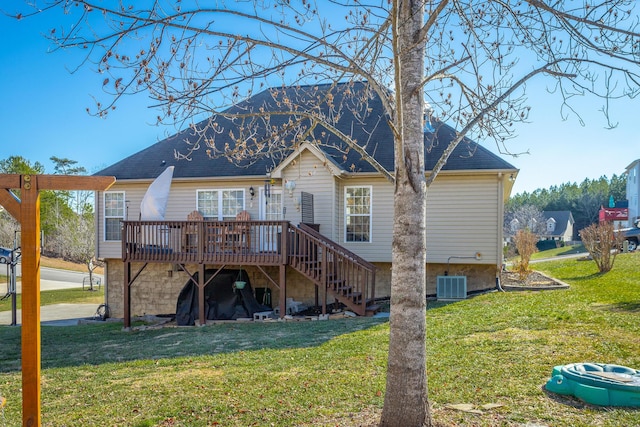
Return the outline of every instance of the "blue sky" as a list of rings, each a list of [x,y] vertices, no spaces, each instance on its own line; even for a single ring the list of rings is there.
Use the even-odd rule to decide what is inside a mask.
[[[145,96],[127,97],[105,120],[87,115],[86,108],[93,107],[93,96],[102,97],[101,84],[103,77],[94,72],[95,67],[87,65],[72,73],[82,59],[82,51],[47,52],[52,47],[43,35],[51,28],[54,16],[39,17],[18,21],[0,15],[0,92],[3,98],[0,107],[0,160],[15,154],[43,163],[47,173],[53,173],[53,165],[48,159],[53,156],[75,160],[91,173],[118,161],[174,133],[177,129],[153,126],[157,112],[149,108],[150,102]],[[563,122],[560,112],[560,100],[546,91],[545,83],[539,81],[528,85],[529,103],[532,107],[529,123],[518,126],[518,137],[508,142],[508,150],[513,153],[530,152],[516,157],[502,156],[521,171],[512,194],[583,180],[622,174],[631,162],[640,158],[639,117],[640,99],[611,101],[613,122],[618,122],[617,129],[605,129],[607,124],[600,110],[604,100],[589,98],[577,100],[575,104],[586,124],[582,127],[575,116]],[[495,143],[478,141],[487,148],[498,153]]]

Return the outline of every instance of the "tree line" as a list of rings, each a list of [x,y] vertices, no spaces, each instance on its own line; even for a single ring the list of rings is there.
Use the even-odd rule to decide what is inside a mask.
[[[615,202],[626,201],[626,175],[614,175],[609,179],[605,176],[591,180],[587,178],[579,184],[575,183],[566,183],[556,186],[552,186],[547,189],[537,189],[530,193],[525,192],[514,195],[509,200],[505,208],[506,212],[514,212],[526,206],[531,206],[541,211],[571,211],[575,222],[574,229],[578,231],[598,222],[598,214],[601,207],[608,207],[612,197]]]
[[[83,191],[57,191],[45,190],[40,192],[40,207],[42,238],[42,250],[44,255],[63,258],[67,260],[84,264],[90,269],[95,252],[94,211],[93,192]],[[11,156],[5,159],[0,160],[0,173],[7,174],[43,174],[47,173],[43,164],[37,161],[33,163],[22,156]],[[4,209],[0,209],[0,246],[8,248],[14,248],[14,244],[20,245],[19,233],[20,229],[19,221],[11,216]],[[75,175],[84,175],[88,172],[74,160],[52,156],[50,160],[54,163],[54,174]],[[16,197],[20,200],[20,189],[11,190]]]

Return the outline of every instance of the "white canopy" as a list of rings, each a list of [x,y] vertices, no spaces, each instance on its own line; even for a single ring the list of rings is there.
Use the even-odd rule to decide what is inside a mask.
[[[140,208],[140,219],[152,221],[155,220],[164,220],[170,189],[174,168],[174,166],[169,166],[152,182],[142,200]]]

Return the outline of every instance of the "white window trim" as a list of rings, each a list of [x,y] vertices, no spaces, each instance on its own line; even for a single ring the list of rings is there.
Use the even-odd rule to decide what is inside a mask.
[[[373,225],[373,187],[369,185],[354,185],[350,186],[345,186],[343,196],[343,242],[347,244],[366,244],[373,243],[373,231],[372,233]],[[347,238],[347,190],[353,188],[368,188],[369,190],[370,210],[369,215],[369,241],[348,241]],[[352,215],[355,216],[366,216],[364,215]]]
[[[195,202],[196,210],[200,211],[198,203],[199,197],[198,197],[200,192],[217,192],[218,202],[218,213],[216,219],[220,221],[224,220],[223,213],[223,205],[222,194],[226,191],[238,191],[242,192],[242,206],[241,211],[246,209],[246,192],[244,188],[222,188],[218,189],[214,188],[212,189],[197,189],[195,195]]]
[[[126,196],[125,191],[107,191],[103,193],[103,234],[102,238],[104,242],[121,242],[121,236],[116,240],[110,239],[112,240],[107,240],[106,233],[107,235],[107,219],[118,218],[125,221],[126,213]],[[109,193],[109,195],[116,194],[122,194],[123,212],[122,216],[107,216],[106,211],[107,205],[106,201],[106,197]]]

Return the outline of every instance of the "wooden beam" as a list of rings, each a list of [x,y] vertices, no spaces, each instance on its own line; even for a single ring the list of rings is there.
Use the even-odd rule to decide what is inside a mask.
[[[13,189],[19,189],[20,185],[21,175],[17,174],[0,174],[0,188]]]
[[[50,175],[36,175],[38,182],[38,189],[43,190],[87,190],[104,191],[111,187],[115,182],[115,177],[111,176],[86,176]]]
[[[0,205],[4,207],[9,214],[15,219],[19,221],[20,217],[20,202],[12,192],[8,188],[4,188],[0,187]]]
[[[12,216],[20,221],[21,227],[22,298],[22,340],[21,344],[22,358],[23,426],[37,427],[41,426],[41,345],[40,312],[40,190],[87,190],[102,191],[108,189],[115,181],[114,177],[73,176],[55,175],[34,175],[0,174],[0,202]],[[21,189],[21,200],[17,199],[9,190]]]
[[[36,177],[38,181],[38,190],[88,190],[103,191],[108,189],[115,181],[115,177],[111,176],[88,176],[66,175],[48,175],[46,174],[40,175],[1,174],[0,175],[0,188],[11,189],[20,189],[22,186],[21,181],[23,177],[30,176]]]
[[[21,210],[20,215],[21,235],[22,293],[22,383],[23,407],[23,426],[41,426],[40,406],[41,402],[41,342],[40,319],[40,205],[39,192],[32,177],[25,175],[21,192]]]

